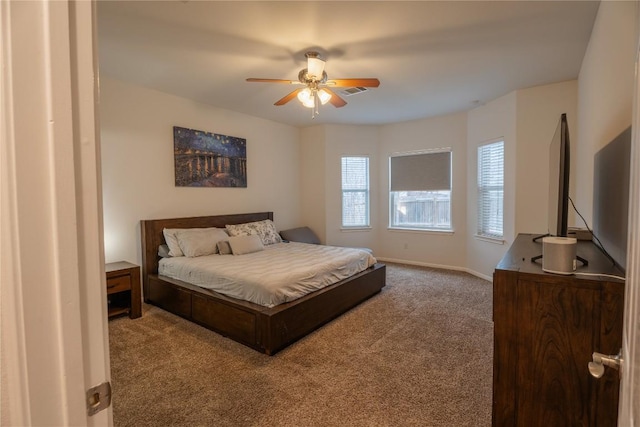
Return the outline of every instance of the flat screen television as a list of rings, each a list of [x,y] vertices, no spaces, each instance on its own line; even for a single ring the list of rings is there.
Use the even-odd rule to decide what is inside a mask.
[[[568,229],[569,194],[570,160],[570,149],[569,132],[566,114],[564,112],[560,118],[554,135],[549,148],[549,171],[548,214],[548,235],[560,237],[568,237]]]
[[[629,208],[631,141],[632,131],[630,126],[595,154],[594,159],[593,223],[593,231],[603,249],[622,270],[626,271],[626,264],[628,229],[628,216]]]

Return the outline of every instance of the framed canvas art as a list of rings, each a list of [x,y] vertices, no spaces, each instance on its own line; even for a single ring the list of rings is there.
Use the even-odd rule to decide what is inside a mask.
[[[174,126],[174,151],[175,173],[175,185],[182,187],[247,187],[246,139]]]

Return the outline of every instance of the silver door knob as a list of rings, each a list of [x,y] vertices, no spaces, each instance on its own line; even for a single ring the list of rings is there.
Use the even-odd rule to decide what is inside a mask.
[[[605,355],[597,352],[593,352],[592,357],[593,361],[588,363],[588,368],[591,375],[596,378],[599,378],[603,376],[605,370],[605,366],[613,368],[620,371],[620,377],[622,374],[622,367],[623,361],[622,357],[621,352],[616,355]]]

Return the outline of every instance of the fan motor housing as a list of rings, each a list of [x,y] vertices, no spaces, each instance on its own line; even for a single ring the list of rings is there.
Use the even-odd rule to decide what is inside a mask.
[[[298,77],[299,81],[304,84],[308,85],[315,82],[315,83],[322,84],[326,82],[328,78],[327,73],[323,70],[322,79],[318,80],[311,78],[309,78],[308,74],[308,70],[309,69],[305,68],[299,72]]]

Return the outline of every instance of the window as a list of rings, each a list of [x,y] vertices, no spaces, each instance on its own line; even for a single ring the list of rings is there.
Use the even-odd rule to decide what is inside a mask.
[[[411,154],[407,154],[390,157],[390,227],[395,228],[448,231],[452,230],[451,217],[451,151],[436,151]]]
[[[342,227],[369,227],[370,223],[369,218],[369,157],[342,157],[341,165],[342,173]]]
[[[504,175],[504,140],[483,145],[478,148],[478,177],[477,181],[478,189],[478,224],[477,235],[479,236],[498,239],[502,239],[503,235]]]

